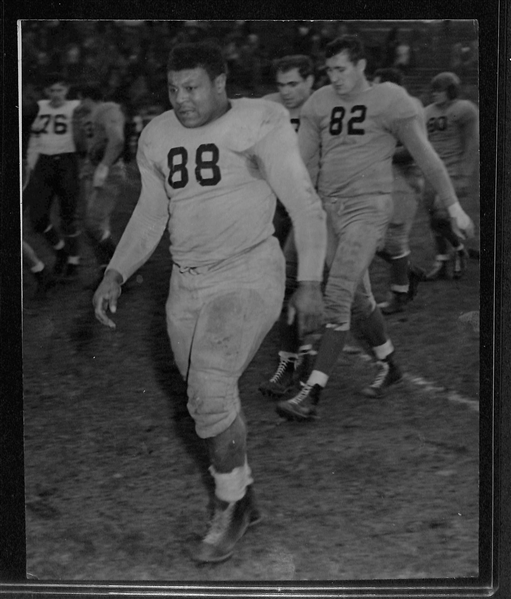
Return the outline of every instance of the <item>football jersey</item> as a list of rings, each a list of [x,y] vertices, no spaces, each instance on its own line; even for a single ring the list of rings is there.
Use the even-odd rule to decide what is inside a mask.
[[[320,196],[326,197],[391,194],[393,181],[392,160],[397,141],[397,126],[405,119],[418,118],[418,108],[404,88],[389,82],[370,86],[367,90],[345,98],[339,96],[330,84],[314,92],[302,107],[300,128],[298,134],[301,153],[313,181],[317,186]]]
[[[298,132],[300,124],[300,112],[303,105],[289,109],[285,105],[279,92],[275,92],[277,93],[272,93],[265,96],[262,98],[264,99],[278,103],[285,107],[288,111],[290,116],[290,121],[294,129]]]
[[[289,121],[289,113],[276,103],[257,99],[231,99],[231,109],[217,119],[198,128],[185,128],[171,110],[156,117],[144,128],[139,141],[137,156],[142,185],[141,195],[132,217],[126,228],[110,267],[119,271],[126,279],[145,261],[156,245],[168,221],[173,261],[184,268],[211,265],[249,250],[273,235],[273,217],[276,205],[276,195],[283,200],[293,220],[309,247],[317,248],[317,253],[309,252],[300,265],[299,279],[320,280],[324,255],[324,213],[299,154],[297,137]]]
[[[93,164],[98,164],[103,158],[108,144],[109,138],[107,131],[107,126],[113,125],[124,136],[125,116],[119,104],[112,102],[98,103],[94,109],[83,116],[82,122],[82,126],[85,131],[87,150],[89,158]],[[120,155],[112,158],[113,163]]]
[[[428,137],[432,145],[444,163],[450,175],[458,175],[464,158],[464,129],[467,124],[478,122],[478,111],[476,106],[468,100],[455,100],[443,108],[432,103],[425,108],[425,114]]]
[[[73,134],[72,124],[73,122],[73,112],[80,105],[80,100],[66,100],[62,106],[56,107],[51,106],[50,100],[38,100],[38,112],[32,126],[31,151],[36,151],[40,154],[49,155],[53,155],[67,153],[74,153],[76,150]]]
[[[418,184],[418,179],[422,177],[422,172],[413,159],[408,153],[409,157],[407,161],[394,161],[393,164],[394,177],[403,177],[408,181],[410,185],[415,186]],[[418,118],[422,131],[426,134],[426,127],[424,109],[422,102],[417,98],[410,96],[417,107],[418,113]],[[399,141],[396,148],[396,152],[404,149],[403,145]]]

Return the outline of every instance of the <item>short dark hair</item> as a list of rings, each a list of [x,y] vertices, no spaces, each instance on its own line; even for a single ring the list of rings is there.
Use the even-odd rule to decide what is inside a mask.
[[[381,82],[389,81],[401,86],[403,81],[403,76],[402,72],[398,69],[389,67],[390,68],[380,68],[375,71],[373,75],[373,78],[380,77]]]
[[[222,53],[222,49],[217,43],[208,40],[203,42],[178,44],[171,49],[167,64],[167,71],[180,71],[188,69],[204,68],[212,81],[219,75],[227,73],[227,65]]]
[[[311,58],[305,55],[289,55],[275,60],[273,64],[273,68],[275,75],[280,72],[285,73],[296,68],[303,80],[314,74],[314,67]]]
[[[350,61],[355,64],[361,59],[365,59],[366,58],[364,45],[361,39],[357,36],[348,34],[348,35],[341,36],[328,43],[325,48],[325,56],[327,59],[337,55],[344,51],[348,53]]]
[[[69,85],[68,84],[66,77],[63,73],[57,72],[50,72],[45,78],[45,82],[44,84],[46,88],[53,86],[53,85],[61,83],[65,85]]]
[[[77,88],[77,95],[83,99],[91,99],[96,102],[101,102],[104,98],[104,94],[100,86],[96,85],[84,84]]]

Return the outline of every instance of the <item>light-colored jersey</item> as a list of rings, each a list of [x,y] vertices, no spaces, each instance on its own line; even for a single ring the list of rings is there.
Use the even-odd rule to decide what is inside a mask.
[[[144,128],[139,141],[137,158],[142,184],[141,195],[110,265],[127,279],[151,255],[168,223],[173,261],[183,267],[208,266],[241,254],[268,239],[273,233],[273,219],[277,195],[287,208],[297,231],[298,250],[303,259],[300,264],[299,280],[321,280],[325,247],[324,213],[299,154],[296,134],[290,124],[288,112],[274,102],[244,98],[231,101],[231,108],[221,117],[199,128],[185,128],[171,110],[155,118]]]
[[[109,151],[111,155],[103,161],[110,165],[117,160],[122,153],[124,140],[124,136],[125,116],[119,104],[112,102],[99,103],[92,111],[85,114],[82,119],[82,126],[85,132],[87,150],[88,156],[92,164],[97,164],[104,159],[105,156]]]
[[[398,138],[398,128],[405,119],[418,119],[418,108],[404,88],[389,82],[370,86],[367,90],[347,98],[341,98],[330,84],[314,92],[302,107],[300,128],[298,134],[301,153],[313,182],[317,184],[318,191],[321,197],[355,197],[361,195],[391,194],[393,184],[392,159]]]
[[[80,105],[80,100],[66,100],[64,104],[56,108],[51,106],[50,100],[38,100],[38,112],[31,129],[31,137],[29,145],[29,153],[35,152],[40,154],[49,155],[54,155],[66,153],[74,153],[76,150],[73,134],[73,112]]]
[[[433,104],[428,105],[425,109],[426,126],[429,140],[447,168],[449,175],[454,176],[461,174],[462,165],[465,158],[466,145],[468,141],[465,133],[469,127],[477,132],[478,114],[477,107],[470,100],[456,99],[443,108]]]
[[[303,105],[290,109],[285,106],[280,93],[279,92],[268,94],[262,98],[283,105],[289,113],[290,117],[290,121],[292,125],[296,132],[298,132],[300,124],[300,115],[301,109]]]
[[[394,179],[399,177],[403,177],[409,185],[416,189],[420,189],[422,185],[422,172],[401,142],[398,142],[395,152],[393,164]],[[426,134],[426,127],[424,107],[421,101],[417,97],[410,96],[417,107],[418,117],[422,131]],[[409,158],[409,160],[396,160],[396,155],[404,152]]]

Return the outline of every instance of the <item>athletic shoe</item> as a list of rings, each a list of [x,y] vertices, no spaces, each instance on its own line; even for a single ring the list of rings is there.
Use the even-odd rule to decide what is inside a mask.
[[[361,391],[362,395],[369,397],[382,397],[388,387],[396,383],[402,379],[402,374],[400,369],[392,360],[392,354],[385,359],[377,362],[378,372],[373,382]]]
[[[425,280],[426,275],[423,269],[414,265],[410,265],[408,272],[409,286],[408,294],[408,298],[410,301],[414,299],[417,294],[418,288],[419,283]]]
[[[217,563],[229,559],[233,554],[235,545],[246,531],[248,527],[257,524],[261,519],[261,515],[255,504],[253,491],[249,485],[244,497],[238,501],[229,503],[215,498],[215,508],[209,531],[192,553],[192,558],[196,561],[204,563]]]
[[[440,279],[449,279],[449,276],[447,266],[447,261],[436,260],[430,272],[425,275],[424,281],[434,281]]]
[[[291,421],[302,421],[318,419],[316,407],[319,401],[322,388],[320,385],[312,385],[305,384],[300,392],[291,399],[279,401],[275,409],[279,415]]]
[[[389,300],[378,304],[378,306],[383,314],[388,315],[403,312],[405,307],[409,300],[409,292],[397,292],[393,291]]]
[[[259,391],[264,395],[270,397],[280,397],[290,390],[294,386],[296,368],[298,362],[298,358],[287,358],[280,356],[280,362],[274,375],[267,381],[260,384]]]
[[[56,250],[56,258],[53,269],[53,274],[59,279],[63,274],[67,264],[68,264],[68,254],[65,249]]]
[[[69,263],[69,261],[66,265],[61,278],[67,282],[75,281],[78,277],[79,271],[79,264]]]
[[[466,265],[467,251],[463,248],[454,252],[454,256],[453,273],[453,279],[460,279],[464,273],[466,269]]]
[[[35,299],[44,299],[46,296],[46,292],[51,288],[55,286],[57,282],[55,278],[46,266],[40,272],[34,273],[37,283],[37,287],[34,296]]]

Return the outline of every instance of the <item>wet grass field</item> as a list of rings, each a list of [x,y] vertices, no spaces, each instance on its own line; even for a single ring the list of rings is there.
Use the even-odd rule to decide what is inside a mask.
[[[206,457],[186,410],[185,388],[174,366],[166,331],[164,308],[171,267],[166,235],[148,263],[128,282],[119,302],[114,332],[95,321],[91,304],[94,275],[92,253],[84,240],[80,280],[52,290],[43,302],[33,299],[35,285],[28,270],[24,274],[24,384],[27,570],[32,579],[61,581],[250,582],[354,581],[384,579],[463,578],[478,577],[479,475],[479,261],[470,260],[464,279],[420,284],[418,296],[404,313],[387,317],[389,332],[406,378],[382,399],[366,399],[356,392],[374,376],[374,366],[361,354],[343,353],[319,405],[320,420],[310,423],[290,423],[277,417],[274,402],[260,395],[257,385],[275,369],[279,335],[274,327],[239,383],[249,428],[249,459],[264,520],[245,534],[231,560],[215,566],[197,566],[190,558],[186,547],[206,531],[210,482]],[[413,260],[427,269],[435,254],[425,213],[419,210],[412,237]],[[117,235],[121,233],[137,200],[138,182],[133,173],[114,223]],[[371,268],[376,300],[385,299],[388,267],[377,259]],[[27,239],[51,263],[47,248],[27,229]]]

